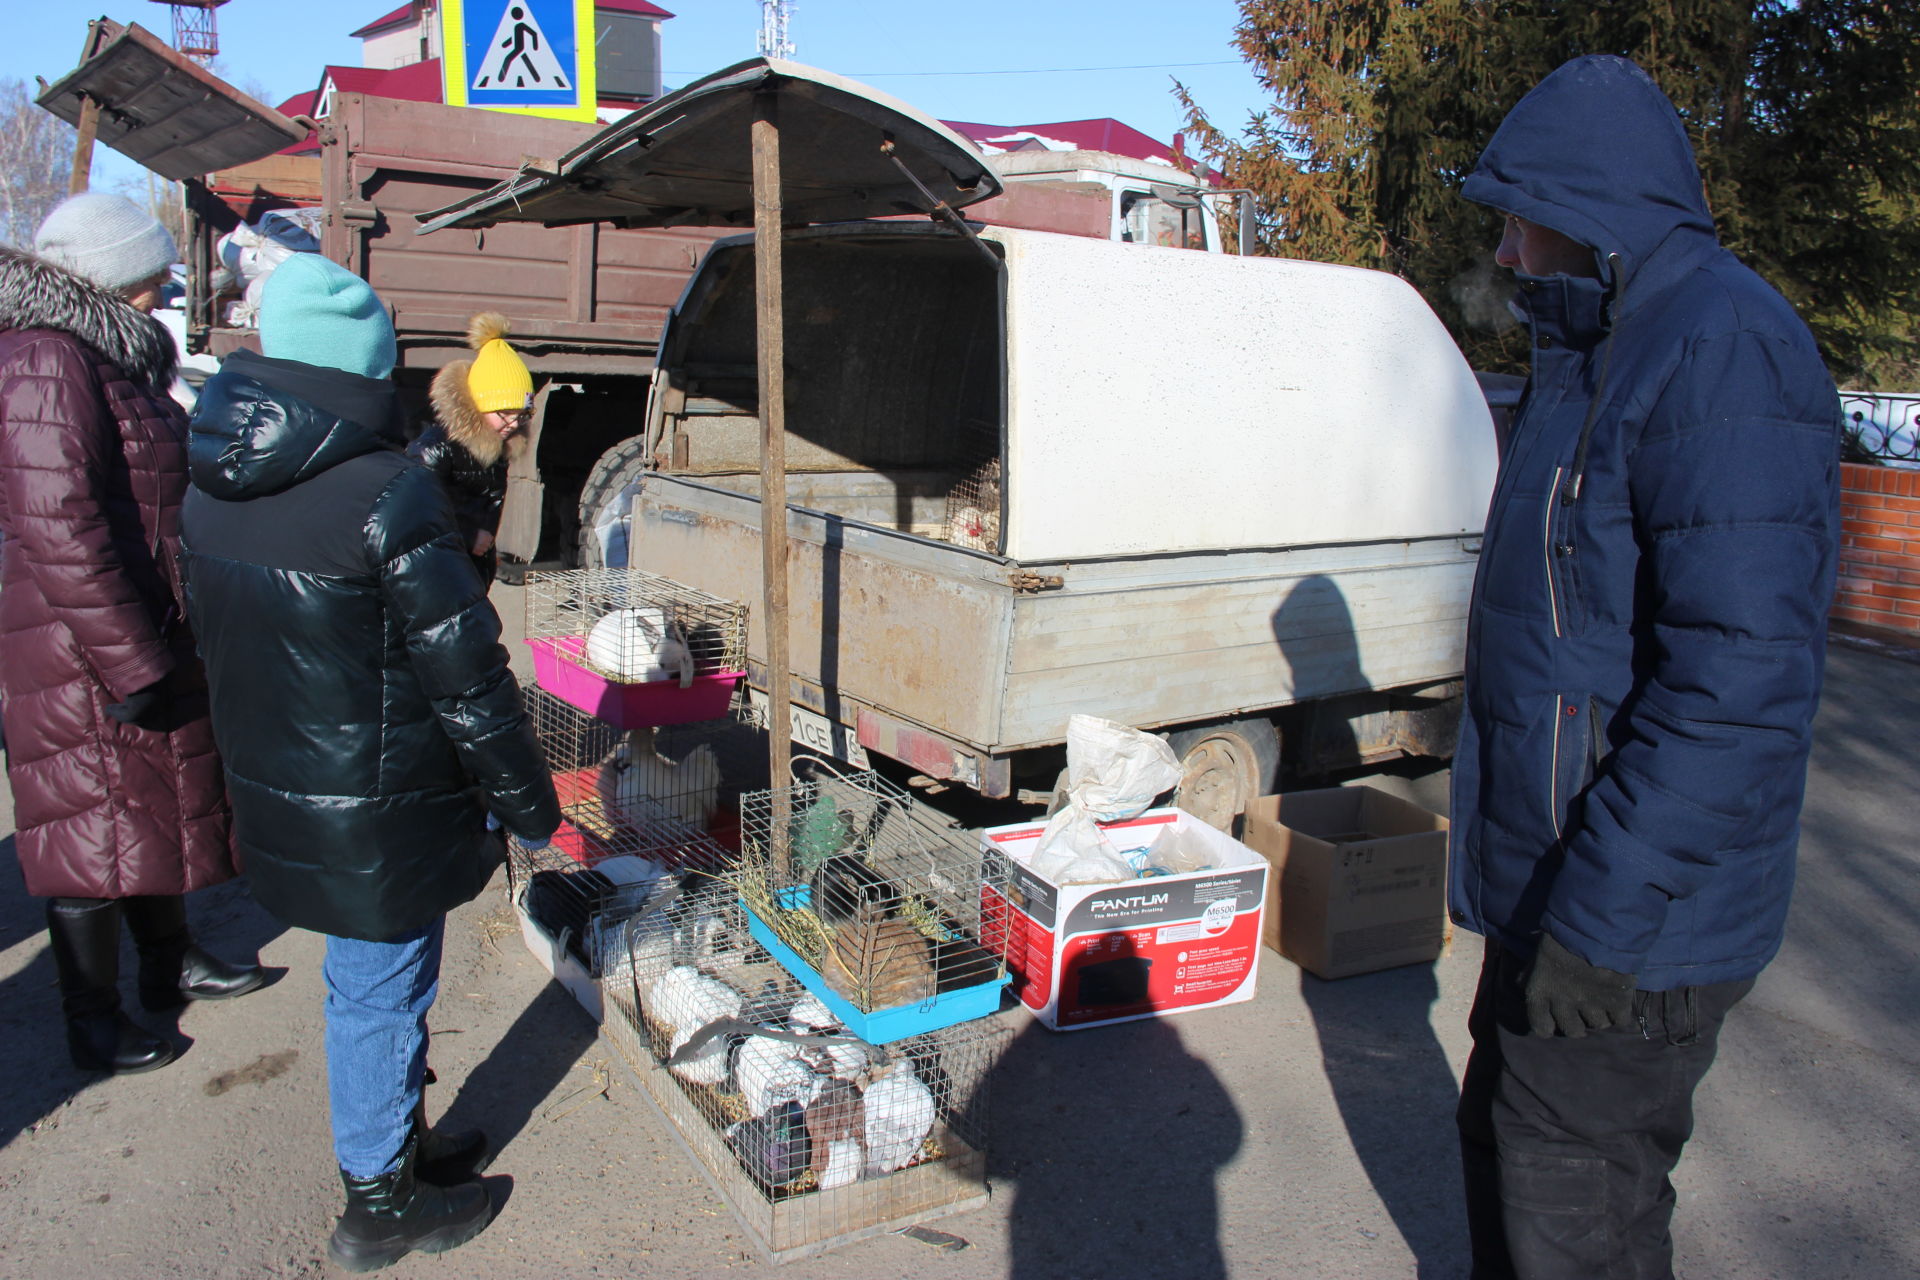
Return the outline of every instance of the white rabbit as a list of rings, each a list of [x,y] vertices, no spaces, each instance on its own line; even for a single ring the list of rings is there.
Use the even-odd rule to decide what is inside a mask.
[[[605,817],[619,828],[642,829],[650,819],[673,817],[707,831],[718,805],[721,770],[716,752],[710,744],[700,743],[678,762],[659,754],[653,747],[652,729],[631,730],[600,765],[595,787]]]
[[[749,1036],[736,1054],[735,1071],[737,1085],[752,1115],[760,1116],[781,1102],[792,1101],[804,1107],[813,1101],[825,1083],[824,1079],[797,1056],[801,1046],[761,1036]]]
[[[836,1043],[824,1046],[825,1068],[833,1077],[849,1081],[858,1081],[869,1068],[870,1063],[866,1045],[858,1043]]]
[[[819,1173],[819,1185],[822,1190],[829,1190],[855,1182],[861,1176],[861,1150],[859,1141],[849,1139],[829,1141],[826,1168]]]
[[[834,1030],[840,1026],[840,1021],[816,995],[808,994],[795,1003],[789,1013],[789,1028],[795,1032],[812,1033]]]
[[[641,682],[677,679],[682,688],[689,686],[695,672],[692,656],[677,624],[673,622],[662,608],[652,606],[617,609],[594,623],[587,636],[584,653],[587,664],[624,681]]]
[[[935,1116],[935,1104],[931,1093],[908,1064],[904,1062],[892,1072],[869,1085],[864,1094],[866,1147],[869,1174],[887,1173],[903,1167],[918,1153],[932,1126]]]
[[[654,985],[651,1002],[654,1015],[673,1029],[670,1052],[678,1052],[700,1028],[723,1018],[738,1018],[744,1004],[739,993],[690,967],[677,966],[667,971]],[[705,1044],[692,1058],[673,1067],[674,1071],[695,1084],[719,1085],[728,1074],[728,1042],[725,1036],[717,1036]]]

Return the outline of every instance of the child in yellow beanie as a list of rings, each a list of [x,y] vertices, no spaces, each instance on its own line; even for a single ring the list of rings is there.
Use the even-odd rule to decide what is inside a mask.
[[[511,323],[499,312],[482,312],[470,319],[467,343],[477,352],[474,360],[453,361],[441,369],[432,383],[431,398],[436,418],[409,447],[409,453],[437,472],[452,500],[463,537],[484,581],[491,585],[498,565],[494,544],[505,493],[509,458],[525,440],[533,394],[533,380],[525,363],[505,339]]]

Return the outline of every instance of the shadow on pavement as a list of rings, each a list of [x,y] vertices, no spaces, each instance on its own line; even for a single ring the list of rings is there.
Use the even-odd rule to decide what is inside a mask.
[[[0,1146],[4,1146],[90,1086],[110,1077],[77,1069],[69,1057],[54,965],[46,936],[45,900],[27,896],[15,875],[10,891],[0,895],[0,948],[31,948],[32,960],[0,982],[0,1078],[8,1082],[0,1094]],[[188,895],[187,908],[195,940],[225,960],[249,961],[284,929],[255,904],[240,880]],[[179,1028],[180,1010],[152,1014],[139,1007],[136,982],[137,960],[123,927],[120,980],[123,1008],[134,1021],[175,1044],[177,1059],[160,1071],[179,1071],[181,1060],[191,1057],[193,1042]],[[14,837],[0,839],[0,865],[14,864]],[[268,969],[269,984],[285,976],[285,968]]]
[[[1244,1127],[1230,1095],[1204,1060],[1187,1052],[1175,1027],[1163,1019],[1151,1019],[1063,1034],[1033,1022],[1018,1034],[995,1073],[989,1171],[995,1184],[1014,1184],[1009,1243],[1011,1280],[1075,1280],[1122,1276],[1178,1276],[1185,1280],[1224,1280],[1228,1273],[1221,1244],[1216,1177],[1242,1146]]]
[[[1302,970],[1300,991],[1316,1025],[1326,1078],[1357,1158],[1418,1266],[1421,1280],[1439,1280],[1461,1275],[1467,1253],[1457,1139],[1453,1119],[1459,1091],[1446,1054],[1430,1024],[1431,1009],[1439,994],[1436,972],[1431,964],[1404,967],[1327,982]]]
[[[597,1031],[571,996],[556,982],[548,982],[481,1062],[462,1080],[444,1073],[427,1094],[430,1122],[455,1129],[477,1127],[486,1132],[492,1150],[502,1156],[513,1139],[526,1129],[535,1112],[596,1042]]]

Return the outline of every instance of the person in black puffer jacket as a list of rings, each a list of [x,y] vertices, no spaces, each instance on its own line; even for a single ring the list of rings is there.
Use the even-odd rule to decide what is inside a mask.
[[[427,1015],[436,994],[445,912],[477,896],[505,856],[493,819],[537,847],[559,826],[559,807],[499,637],[500,623],[466,554],[449,500],[431,472],[405,455],[393,383],[394,334],[383,305],[362,280],[318,255],[300,254],[277,267],[263,291],[260,356],[238,351],[204,389],[192,431],[182,525],[186,595],[211,684],[214,735],[224,761],[239,856],[257,900],[284,923],[326,934],[326,1039],[334,1146],[348,1200],[328,1253],[351,1271],[384,1266],[411,1250],[444,1251],[479,1233],[491,1215],[486,1192],[472,1176],[485,1152],[484,1137],[431,1132],[422,1111]]]
[[[534,390],[529,369],[505,339],[511,323],[499,312],[483,312],[471,317],[467,341],[477,354],[473,361],[454,361],[441,369],[432,383],[431,398],[436,417],[407,450],[437,474],[452,500],[461,535],[484,582],[491,586],[498,565],[495,547],[511,457],[524,442]]]

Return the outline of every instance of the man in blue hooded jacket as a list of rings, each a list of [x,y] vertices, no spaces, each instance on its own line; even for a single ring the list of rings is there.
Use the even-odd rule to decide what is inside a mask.
[[[1658,1277],[1671,1275],[1671,1172],[1692,1129],[1691,1096],[1713,1060],[1721,1022],[1779,948],[1787,912],[1838,536],[1838,400],[1812,338],[1785,300],[1719,245],[1685,129],[1672,105],[1642,69],[1619,57],[1582,57],[1555,70],[1507,115],[1463,191],[1507,218],[1497,262],[1514,270],[1532,340],[1532,376],[1502,459],[1474,592],[1467,657],[1467,710],[1453,775],[1452,918],[1487,938],[1459,1116],[1475,1277]]]

